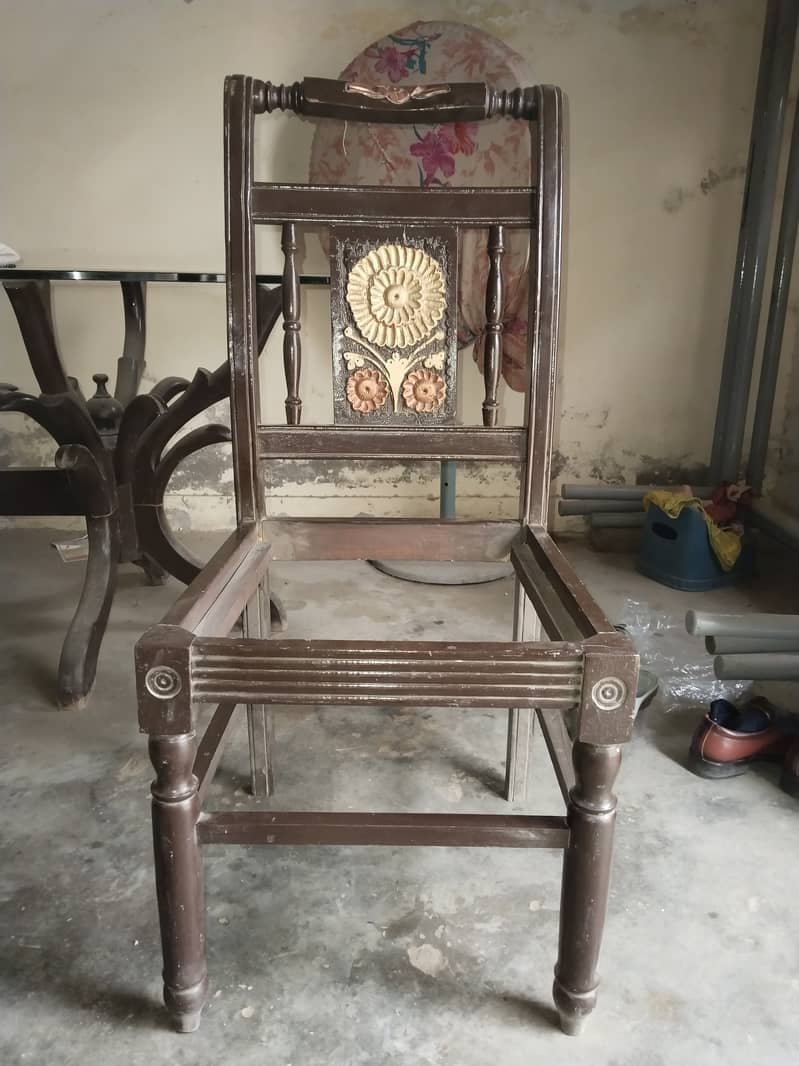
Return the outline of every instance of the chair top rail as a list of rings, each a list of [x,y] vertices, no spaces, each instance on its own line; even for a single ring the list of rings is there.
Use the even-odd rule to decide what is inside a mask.
[[[308,117],[329,118],[346,121],[401,124],[459,122],[478,122],[497,116],[506,116],[530,121],[534,119],[536,109],[534,91],[530,88],[500,90],[481,82],[416,85],[369,85],[354,81],[308,77],[290,84],[276,84],[269,81],[255,83],[254,108],[256,113],[272,112],[276,110],[290,111]]]

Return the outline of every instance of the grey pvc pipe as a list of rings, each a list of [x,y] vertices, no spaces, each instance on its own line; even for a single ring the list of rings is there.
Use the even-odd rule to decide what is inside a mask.
[[[776,40],[777,18],[780,0],[768,0],[764,19],[763,36],[751,128],[746,180],[733,279],[714,430],[710,467],[713,478],[718,482],[722,448],[727,433],[728,399],[735,371],[735,340],[737,336],[742,296],[743,266],[749,248],[754,212],[746,211],[751,189],[753,156],[758,131],[765,118],[767,94],[772,73]]]
[[[736,480],[739,473],[757,335],[783,125],[791,73],[799,7],[795,0],[769,0],[766,14],[761,62],[752,126],[750,152],[720,389],[711,462],[714,480]]]
[[[799,654],[781,653],[763,653],[761,654],[734,654],[717,656],[714,661],[715,676],[720,680],[799,680]]]
[[[756,636],[760,638],[772,638],[799,637],[799,615],[783,614],[717,614],[692,610],[688,610],[685,621],[687,633],[702,637],[737,637]]]
[[[724,637],[710,636],[705,638],[705,646],[708,653],[714,655],[721,655],[772,652],[794,652],[799,653],[799,637],[771,638],[758,635],[749,635],[737,637]]]
[[[593,485],[565,484],[561,487],[561,498],[565,500],[642,500],[645,495],[652,491],[672,489],[676,486],[655,486],[605,485],[597,484]],[[695,495],[701,498],[710,498],[713,490],[706,486],[692,487]]]
[[[761,490],[765,474],[768,446],[784,331],[799,220],[799,106],[795,106],[794,116],[780,227],[778,238],[770,303],[752,433],[746,481],[757,491]]]
[[[645,513],[642,511],[638,512],[626,513],[593,513],[589,516],[589,520],[591,528],[618,528],[641,527],[645,524]]]
[[[614,513],[637,512],[643,513],[643,505],[642,500],[614,500],[602,499],[600,500],[559,500],[558,505],[558,514],[563,515],[586,515],[594,513]]]

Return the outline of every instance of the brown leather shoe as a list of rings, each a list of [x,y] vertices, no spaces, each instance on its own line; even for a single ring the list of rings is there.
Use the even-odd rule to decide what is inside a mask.
[[[774,712],[765,700],[753,700],[740,710],[726,700],[720,699],[712,701],[709,711],[695,732],[690,748],[688,765],[691,770],[701,777],[715,779],[736,776],[745,773],[751,763],[758,760],[779,761],[785,758],[793,738],[787,736],[775,721]]]

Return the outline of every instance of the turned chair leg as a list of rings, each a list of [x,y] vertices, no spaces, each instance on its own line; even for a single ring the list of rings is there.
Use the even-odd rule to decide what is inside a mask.
[[[571,792],[568,808],[570,839],[564,858],[560,920],[559,949],[553,992],[562,1030],[569,1035],[577,1035],[596,1003],[598,982],[597,965],[607,908],[616,806],[616,798],[612,791],[621,760],[620,745],[597,746],[577,741],[572,749],[576,783]]]
[[[247,706],[248,735],[250,764],[250,783],[252,796],[259,798],[272,796],[274,789],[274,775],[272,761],[272,751],[274,744],[274,721],[271,706],[253,704]],[[244,635],[253,638],[267,638],[270,634],[270,620],[271,602],[265,581],[259,587],[246,609],[244,617]]]
[[[149,743],[150,757],[157,776],[152,786],[152,808],[156,885],[163,954],[164,1000],[177,1030],[186,1033],[198,1029],[202,1009],[206,1002],[208,985],[205,955],[205,918],[201,858],[196,829],[200,811],[197,780],[192,771],[197,746],[195,735],[191,733],[173,736],[151,736]]]

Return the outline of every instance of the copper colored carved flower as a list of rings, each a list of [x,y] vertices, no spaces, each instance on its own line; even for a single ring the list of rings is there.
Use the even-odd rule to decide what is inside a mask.
[[[438,409],[444,402],[446,394],[446,385],[442,376],[430,369],[417,369],[409,373],[403,382],[402,393],[406,407],[414,411],[428,413]]]
[[[381,375],[375,370],[364,368],[356,371],[349,377],[346,386],[346,394],[352,408],[361,413],[370,413],[380,408],[385,404],[387,397],[387,384]]]

